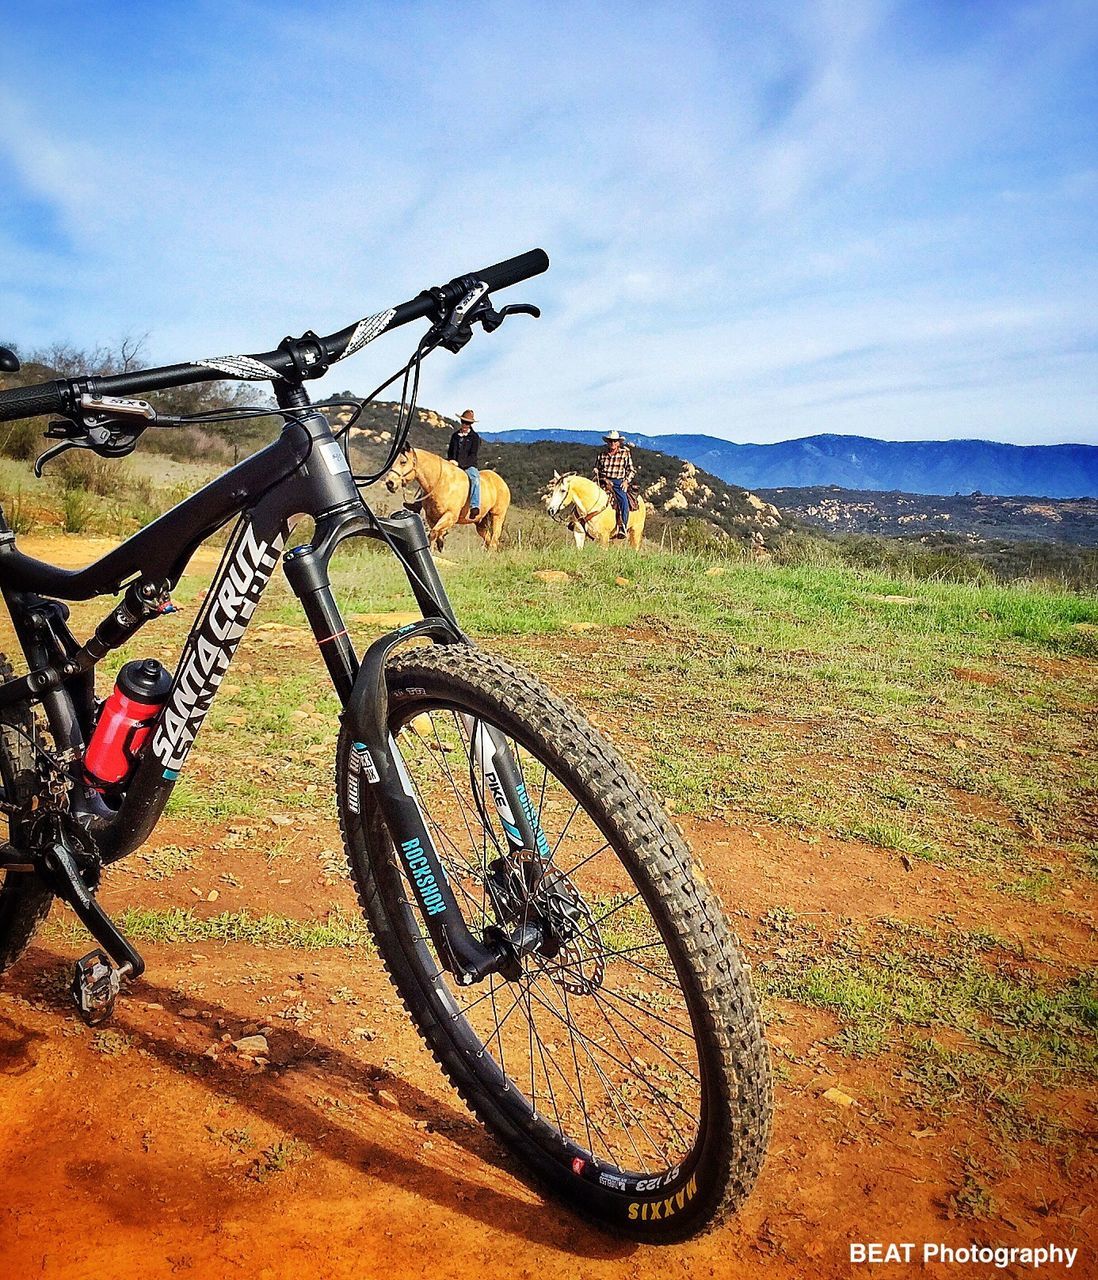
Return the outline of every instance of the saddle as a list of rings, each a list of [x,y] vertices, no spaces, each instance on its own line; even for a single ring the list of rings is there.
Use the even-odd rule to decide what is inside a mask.
[[[638,510],[640,505],[640,494],[634,489],[629,489],[626,492],[629,512],[634,512]],[[612,489],[608,487],[604,487],[604,491],[612,502]]]

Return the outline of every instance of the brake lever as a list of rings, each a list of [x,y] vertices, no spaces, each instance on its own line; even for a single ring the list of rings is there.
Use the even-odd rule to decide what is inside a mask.
[[[540,308],[533,304],[508,304],[497,311],[489,305],[479,317],[485,331],[490,333],[497,329],[508,315],[525,314],[539,319],[541,315]]]
[[[67,439],[48,449],[36,458],[33,468],[33,472],[36,478],[41,479],[43,474],[46,463],[68,450],[74,448],[85,448],[89,446],[75,440]]]

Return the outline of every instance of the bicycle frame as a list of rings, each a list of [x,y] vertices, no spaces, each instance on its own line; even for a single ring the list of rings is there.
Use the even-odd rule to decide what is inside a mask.
[[[294,516],[313,516],[314,539],[281,555],[288,580],[310,625],[354,738],[348,792],[355,799],[370,785],[405,865],[440,957],[462,982],[474,982],[514,961],[516,947],[526,950],[534,940],[494,938],[486,946],[468,931],[387,724],[386,659],[396,646],[422,636],[438,643],[470,643],[458,627],[428,547],[423,521],[410,511],[378,518],[364,502],[327,420],[297,388],[290,417],[279,438],[167,512],[106,556],[81,570],[65,571],[20,553],[0,511],[0,586],[29,668],[29,675],[0,686],[0,708],[27,699],[41,703],[70,782],[70,810],[93,841],[101,865],[122,858],[143,844],[163,812],[207,713],[277,563]],[[235,517],[238,523],[184,646],[166,703],[157,718],[146,750],[116,809],[84,783],[80,766],[95,720],[94,666],[158,613],[200,542]],[[339,544],[351,535],[382,539],[400,560],[424,620],[375,640],[360,663],[331,588],[327,565]],[[541,855],[545,844],[508,744],[499,732],[482,725],[474,736],[477,755],[500,784],[491,790],[511,848]],[[67,627],[68,609],[56,599],[81,600],[122,591],[127,595],[83,646]],[[106,919],[97,905],[76,901],[87,887],[81,884],[65,895],[89,927]],[[140,972],[140,958],[115,944],[132,971]]]

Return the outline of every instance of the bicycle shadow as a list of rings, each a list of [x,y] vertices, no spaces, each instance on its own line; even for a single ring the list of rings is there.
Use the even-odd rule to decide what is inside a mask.
[[[229,1103],[282,1130],[328,1158],[489,1227],[523,1237],[526,1241],[593,1259],[624,1259],[636,1252],[636,1243],[599,1234],[554,1201],[544,1200],[538,1208],[496,1186],[464,1176],[458,1171],[412,1154],[407,1145],[389,1145],[379,1136],[362,1134],[316,1100],[303,1098],[291,1086],[351,1085],[357,1090],[380,1088],[397,1105],[388,1112],[422,1123],[481,1163],[514,1177],[520,1176],[506,1154],[470,1114],[449,1106],[379,1063],[355,1060],[333,1045],[311,1037],[296,1027],[278,1030],[287,1065],[259,1072],[243,1071],[236,1061],[213,1061],[203,1050],[181,1047],[175,1034],[180,1024],[160,1035],[137,1023],[137,1010],[158,1021],[195,1004],[195,997],[143,979],[135,990],[123,996],[108,1027],[131,1038],[133,1047]],[[71,1010],[60,989],[42,992],[41,973],[59,969],[57,954],[32,947],[13,974],[5,975],[4,988],[59,1013]],[[28,1044],[42,1037],[5,1017],[12,1066],[25,1059]],[[254,1014],[244,1015],[202,996],[202,1011],[231,1025],[254,1021]],[[368,1103],[354,1109],[361,1123]]]
[[[23,1075],[30,1071],[37,1065],[38,1057],[37,1047],[47,1041],[48,1037],[41,1033],[28,1030],[6,1016],[0,1015],[0,1075],[13,1076]]]

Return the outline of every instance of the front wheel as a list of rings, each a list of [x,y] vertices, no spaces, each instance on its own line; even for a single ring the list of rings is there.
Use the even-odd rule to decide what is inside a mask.
[[[742,1203],[756,1180],[770,1131],[771,1083],[763,1032],[742,956],[713,895],[693,866],[685,843],[646,786],[586,721],[528,675],[476,649],[454,645],[408,651],[389,667],[390,728],[451,885],[473,933],[500,926],[510,931],[536,917],[552,941],[523,957],[519,971],[464,988],[440,964],[379,809],[357,777],[351,732],[343,727],[337,765],[340,815],[351,873],[389,974],[429,1048],[470,1107],[530,1174],[601,1225],[649,1242],[681,1240],[709,1228]],[[491,726],[507,739],[544,839],[539,855],[516,853],[508,846],[473,746],[482,726]]]

